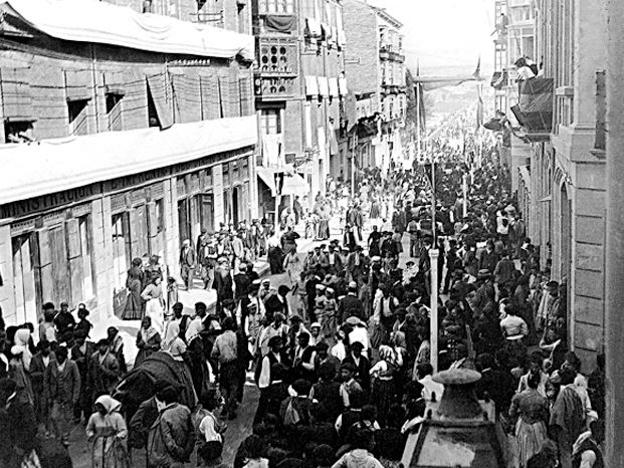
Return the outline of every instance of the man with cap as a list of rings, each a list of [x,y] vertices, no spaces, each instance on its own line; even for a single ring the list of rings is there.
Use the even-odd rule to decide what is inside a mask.
[[[360,285],[363,281],[363,274],[367,260],[366,259],[362,252],[363,250],[361,246],[356,246],[354,251],[350,252],[347,258],[347,269],[350,275],[350,279],[357,282]]]
[[[260,421],[267,412],[278,414],[280,404],[287,396],[284,380],[286,376],[286,361],[283,355],[283,339],[279,336],[272,336],[268,342],[268,347],[269,351],[264,355],[256,369],[255,378],[257,384],[260,391],[260,399],[256,413],[255,421]]]
[[[341,383],[339,391],[341,397],[345,408],[351,408],[351,403],[350,396],[355,393],[363,394],[363,390],[362,386],[355,378],[357,368],[353,362],[345,359],[340,366],[340,377]]]
[[[329,253],[327,254],[328,268],[328,272],[333,275],[337,275],[341,271],[343,270],[343,264],[342,259],[340,255],[336,246],[330,243],[329,249]]]
[[[357,317],[362,320],[366,319],[365,314],[364,306],[362,302],[358,297],[358,289],[356,281],[351,281],[348,286],[348,290],[347,295],[340,300],[338,310],[338,315],[337,319],[338,323],[342,323],[344,319],[353,316]]]
[[[297,314],[293,314],[290,318],[290,324],[287,335],[288,341],[286,344],[287,348],[288,357],[290,358],[290,362],[294,361],[294,356],[296,348],[298,344],[298,339],[300,335],[305,334],[309,335],[309,332],[303,324],[302,317]]]
[[[74,417],[75,421],[79,422],[83,412],[86,421],[92,413],[92,392],[89,386],[88,375],[88,371],[91,357],[95,351],[95,344],[87,340],[87,336],[83,330],[76,330],[74,333],[74,345],[71,349],[71,358],[77,365],[81,379],[81,384],[80,399],[78,404],[74,409]]]
[[[76,322],[73,316],[69,310],[68,302],[61,302],[60,307],[60,311],[56,315],[54,319],[54,323],[56,327],[57,335],[59,337],[65,337],[67,332],[73,332]]]
[[[149,430],[158,417],[159,413],[165,406],[164,402],[159,400],[158,396],[164,389],[170,385],[166,380],[157,380],[154,384],[154,395],[141,403],[128,424],[128,445],[133,448],[142,448],[146,447]]]
[[[274,314],[272,322],[265,326],[260,333],[258,347],[261,357],[266,356],[270,350],[270,344],[272,337],[280,337],[280,350],[283,345],[284,341],[288,334],[288,327],[285,323],[286,319],[282,313],[279,312]]]
[[[315,367],[316,351],[314,346],[310,345],[310,334],[306,332],[300,332],[296,339],[297,343],[294,350],[294,355],[292,369],[294,378],[304,379],[310,382],[316,381]]]
[[[191,244],[189,239],[184,239],[180,254],[180,260],[181,277],[188,291],[193,287],[193,279],[197,261],[196,257],[196,253]]]
[[[360,383],[364,389],[368,391],[370,387],[370,362],[366,355],[368,348],[362,341],[368,341],[368,337],[365,333],[365,336],[357,335],[359,330],[366,332],[365,328],[361,325],[354,326],[353,330],[349,335],[350,342],[349,351],[342,363],[352,363],[355,367],[356,370],[355,377]]]
[[[238,267],[238,272],[234,275],[233,279],[234,285],[234,297],[237,304],[239,303],[242,298],[246,297],[249,291],[251,285],[251,281],[247,273],[247,264],[241,260]]]
[[[280,285],[276,293],[269,296],[265,301],[265,307],[268,318],[269,317],[278,312],[284,314],[284,316],[289,316],[289,310],[288,301],[286,296],[290,292],[290,288],[286,285]]]

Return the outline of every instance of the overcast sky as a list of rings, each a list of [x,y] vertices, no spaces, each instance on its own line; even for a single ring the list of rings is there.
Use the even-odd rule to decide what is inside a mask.
[[[369,0],[370,4],[384,8],[404,24],[403,33],[405,37],[404,46],[409,66],[414,70],[418,59],[421,72],[439,72],[448,66],[450,74],[459,66],[469,72],[473,72],[480,55],[484,71],[489,71],[493,60],[493,45],[491,33],[494,29],[494,0]]]

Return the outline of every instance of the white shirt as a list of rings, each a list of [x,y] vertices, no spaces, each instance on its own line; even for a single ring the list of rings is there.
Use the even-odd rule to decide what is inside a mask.
[[[337,359],[342,362],[345,358],[346,356],[346,349],[344,344],[341,340],[338,343],[331,348],[330,354]]]
[[[520,317],[512,315],[507,315],[504,319],[500,321],[500,326],[503,331],[508,339],[515,337],[523,337],[528,335],[528,327],[525,321]]]
[[[261,389],[268,388],[271,383],[271,364],[268,355],[263,358],[261,371],[258,382],[258,387]],[[278,362],[281,362],[281,355],[275,355]]]
[[[362,354],[366,354],[370,346],[370,342],[367,330],[365,327],[356,326],[349,334],[349,343],[360,342],[363,346]]]
[[[214,416],[210,415],[206,415],[202,420],[199,426],[199,431],[204,437],[206,442],[215,441],[222,442],[222,436],[216,430],[215,425],[215,421]]]

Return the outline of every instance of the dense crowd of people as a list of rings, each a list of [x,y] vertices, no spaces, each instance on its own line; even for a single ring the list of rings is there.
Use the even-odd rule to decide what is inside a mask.
[[[250,405],[245,387],[248,372],[260,392],[252,433],[237,449],[234,467],[397,467],[408,436],[403,426],[424,415],[427,403],[442,398],[445,387],[434,379],[430,345],[431,247],[438,248],[439,369],[474,368],[482,374],[476,388],[477,397],[493,401],[499,423],[505,432],[514,468],[600,467],[604,414],[604,355],[599,356],[590,376],[581,372],[580,360],[568,347],[566,285],[550,279],[550,264],[526,235],[524,222],[511,194],[509,172],[492,160],[470,170],[467,200],[459,187],[468,167],[459,161],[457,150],[439,143],[431,149],[441,158],[439,164],[392,172],[385,179],[377,168],[361,171],[355,194],[338,188],[317,199],[314,211],[307,218],[300,206],[285,212],[281,236],[259,222],[201,235],[194,244],[186,240],[180,253],[181,277],[186,288],[195,288],[195,279],[218,293],[214,309],[199,301],[189,313],[178,300],[177,282],[158,266],[158,257],[133,262],[126,285],[129,295],[123,318],[141,320],[134,370],[165,358],[179,380],[158,379],[149,383],[149,397],[131,408],[118,390],[129,370],[118,329],[110,327],[107,336],[93,343],[88,309],[82,304],[74,316],[65,304],[46,303],[36,336],[32,324],[2,328],[0,363],[0,457],[5,467],[45,458],[42,442],[52,440],[67,445],[70,427],[81,422],[92,445],[93,467],[125,467],[143,455],[149,467],[224,466],[222,454],[229,422],[237,418],[240,405]],[[253,260],[267,254],[272,273],[286,272],[285,279],[276,283],[255,273]],[[307,224],[304,235],[319,239],[308,253],[298,252],[297,224]],[[328,223],[333,216],[342,219],[342,238],[331,239]],[[428,171],[435,171],[435,206]]]

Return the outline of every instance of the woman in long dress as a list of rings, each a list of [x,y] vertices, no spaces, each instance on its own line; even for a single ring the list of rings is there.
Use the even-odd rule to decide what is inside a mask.
[[[287,273],[289,279],[291,290],[294,294],[296,285],[297,285],[300,278],[301,273],[303,269],[303,262],[300,257],[295,248],[288,252],[284,259],[283,266]]]
[[[536,372],[529,375],[527,380],[528,388],[514,396],[509,410],[509,414],[512,419],[517,418],[514,432],[517,442],[517,458],[520,468],[525,468],[529,459],[534,455],[539,452],[544,441],[548,438],[546,425],[549,420],[549,406],[548,399],[539,393],[538,388],[540,381],[540,374]]]
[[[154,277],[151,283],[146,286],[141,295],[141,297],[146,303],[145,316],[150,317],[152,325],[159,333],[162,333],[164,328],[164,301],[161,280],[159,277]]]
[[[141,328],[137,334],[136,345],[139,351],[135,360],[135,367],[139,365],[148,357],[155,352],[161,350],[161,335],[152,325],[151,317],[147,316],[143,318]]]
[[[132,260],[132,267],[127,271],[126,287],[128,294],[126,305],[122,317],[123,320],[139,320],[141,319],[143,303],[142,302],[141,296],[144,278],[144,273],[142,269],[142,261],[139,257]]]
[[[93,443],[92,450],[92,467],[97,468],[129,468],[130,464],[126,444],[128,432],[125,420],[119,411],[122,404],[108,395],[102,395],[96,400],[94,405],[96,410],[89,418],[86,429],[86,433],[89,441]]]

